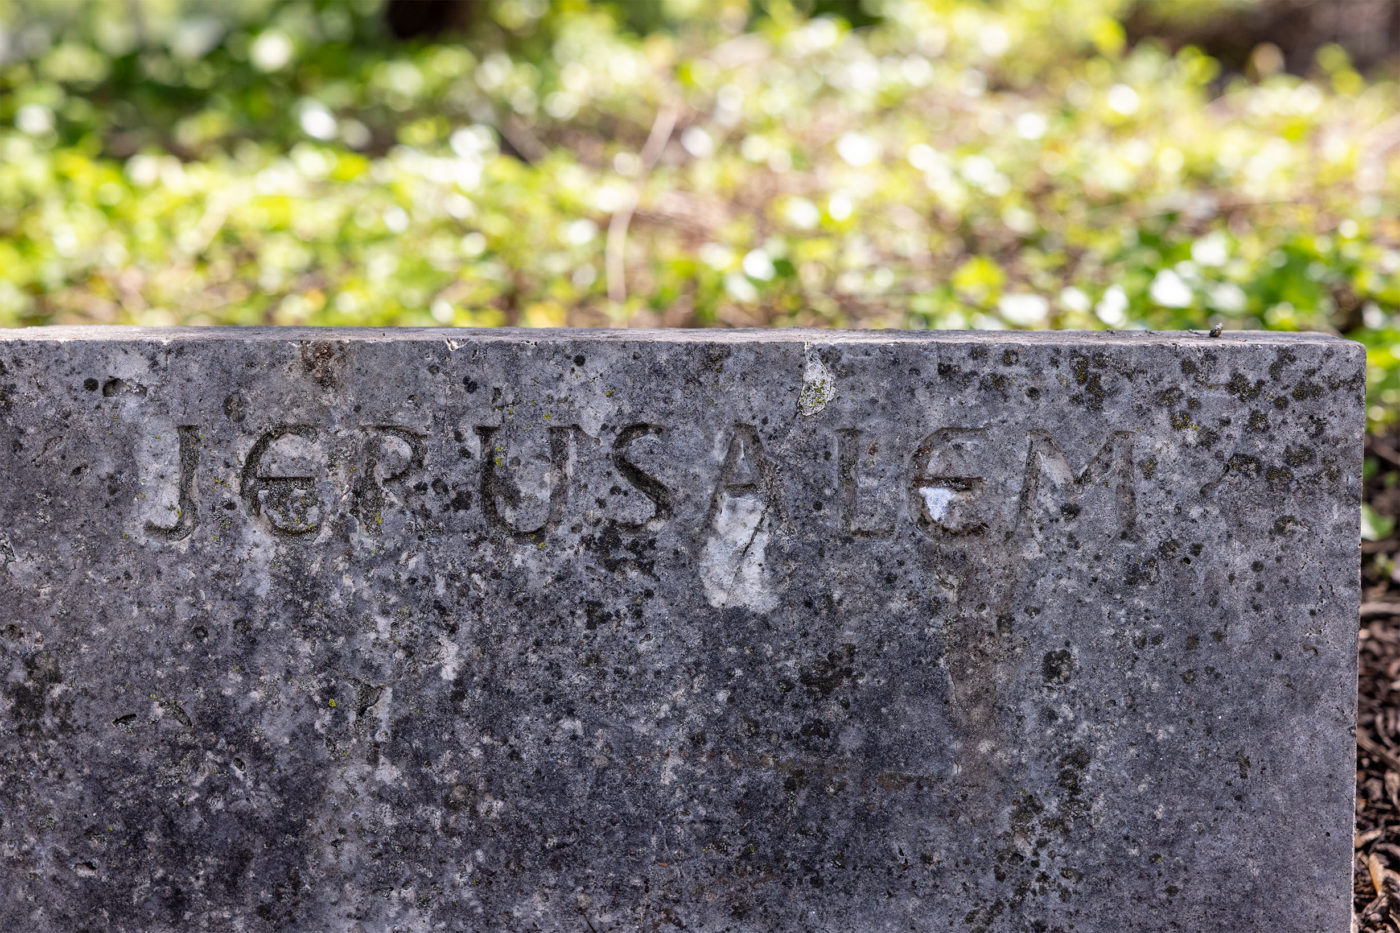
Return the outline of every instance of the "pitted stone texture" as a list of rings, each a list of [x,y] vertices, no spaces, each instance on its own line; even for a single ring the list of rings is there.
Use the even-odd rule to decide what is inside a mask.
[[[997,931],[1342,931],[1348,928],[1363,356],[1359,346],[1314,335],[1174,335],[256,330],[35,330],[0,332],[0,928],[20,930]]]

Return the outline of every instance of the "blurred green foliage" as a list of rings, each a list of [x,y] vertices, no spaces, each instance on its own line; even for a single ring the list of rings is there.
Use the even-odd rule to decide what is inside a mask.
[[[971,328],[1227,327],[1337,330],[1370,347],[1373,423],[1400,411],[1396,313],[1400,300],[1400,93],[1392,77],[1358,75],[1340,48],[1326,46],[1305,78],[1266,67],[1231,76],[1199,49],[1125,40],[1126,0],[873,0],[858,7],[816,0],[660,0],[653,4],[477,0],[469,31],[428,40],[393,41],[377,0],[0,0],[0,325],[59,323],[792,325]],[[1199,15],[1200,0],[1149,0],[1157,4]]]

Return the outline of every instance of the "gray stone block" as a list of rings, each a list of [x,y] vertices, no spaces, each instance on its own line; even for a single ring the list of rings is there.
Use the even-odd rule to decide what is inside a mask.
[[[1363,364],[1360,346],[1310,334],[1082,334],[42,329],[0,333],[0,928],[8,930],[1174,931],[1346,931],[1349,921]]]

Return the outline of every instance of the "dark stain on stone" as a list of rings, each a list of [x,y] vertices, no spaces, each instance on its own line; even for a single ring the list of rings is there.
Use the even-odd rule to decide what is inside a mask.
[[[226,396],[223,403],[223,409],[226,417],[235,423],[242,423],[247,415],[248,400],[242,391],[236,390]]]
[[[1090,356],[1080,353],[1071,354],[1070,365],[1075,383],[1081,387],[1081,391],[1069,397],[1072,403],[1082,405],[1093,411],[1102,411],[1104,401],[1109,396],[1103,385],[1101,372],[1094,370],[1105,365],[1101,354],[1097,355],[1091,360]]]
[[[1072,652],[1068,649],[1062,649],[1047,652],[1042,659],[1042,679],[1046,685],[1060,685],[1068,683],[1072,676],[1073,668]]]
[[[1303,401],[1314,398],[1320,398],[1324,395],[1326,390],[1321,386],[1303,379],[1296,385],[1290,393],[1294,400],[1299,401]]]
[[[147,396],[147,386],[129,383],[118,377],[113,377],[106,380],[102,385],[102,397],[112,397],[122,395],[134,395],[142,397]]]
[[[6,688],[15,721],[15,729],[21,736],[36,737],[55,737],[61,734],[70,734],[73,730],[69,717],[73,705],[70,697],[50,703],[50,696],[63,682],[57,657],[49,651],[37,651],[25,658],[23,663],[25,679],[10,683]]]
[[[1249,379],[1238,371],[1233,373],[1226,388],[1229,393],[1242,401],[1252,401],[1262,393],[1265,383],[1264,379],[1259,379],[1251,383]]]
[[[1286,464],[1291,467],[1298,467],[1306,464],[1310,462],[1314,459],[1314,454],[1311,448],[1299,445],[1295,446],[1286,447],[1284,459]]]
[[[1298,358],[1296,354],[1290,350],[1283,350],[1277,356],[1274,361],[1270,364],[1269,369],[1270,378],[1276,381],[1281,377],[1284,368],[1288,365],[1296,362]]]
[[[302,344],[300,348],[300,359],[303,370],[317,385],[324,389],[337,387],[348,361],[348,345],[324,341],[314,341]]]
[[[818,659],[799,673],[799,681],[813,694],[824,697],[842,685],[855,680],[854,663],[856,652],[856,646],[852,644],[844,644],[838,650],[830,652],[824,657]]]
[[[1126,562],[1124,578],[1124,583],[1129,586],[1135,586],[1155,582],[1157,578],[1158,564],[1156,558],[1148,557],[1143,558],[1135,557],[1129,557]]]
[[[630,567],[647,576],[654,577],[655,569],[654,551],[656,546],[656,538],[632,535],[622,536],[617,523],[607,523],[596,533],[580,537],[580,544],[597,557],[607,571],[616,572],[625,567]]]
[[[1237,453],[1232,455],[1227,463],[1227,472],[1239,474],[1253,478],[1259,475],[1260,466],[1257,457]]]

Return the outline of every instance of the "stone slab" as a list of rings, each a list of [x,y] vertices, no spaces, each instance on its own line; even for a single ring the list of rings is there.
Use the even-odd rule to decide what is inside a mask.
[[[1344,931],[1349,927],[1358,548],[1364,361],[1359,345],[1313,335],[255,330],[39,329],[0,333],[0,928],[9,930],[1010,931]]]

